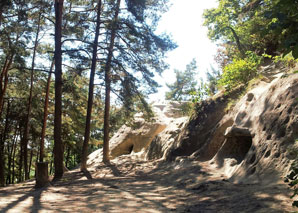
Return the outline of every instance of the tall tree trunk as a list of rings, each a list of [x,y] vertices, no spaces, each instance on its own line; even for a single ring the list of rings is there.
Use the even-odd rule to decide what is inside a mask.
[[[21,182],[22,180],[22,171],[23,167],[22,169],[23,163],[23,156],[24,152],[23,151],[23,147],[21,143],[20,141],[20,147],[19,158],[19,165],[18,170],[19,168],[18,173],[18,182]],[[21,131],[22,133],[21,129],[20,127],[20,134],[21,140],[19,140],[22,141],[22,136]]]
[[[4,150],[4,145],[7,137],[9,126],[9,119],[10,103],[8,99],[7,104],[7,108],[5,122],[5,127],[0,140],[0,186],[4,186],[5,184],[5,167]]]
[[[96,25],[95,36],[93,44],[93,49],[92,60],[90,76],[89,89],[88,100],[87,113],[86,117],[85,130],[83,146],[82,151],[81,165],[81,169],[82,171],[87,170],[87,164],[86,166],[88,151],[88,146],[90,135],[90,127],[92,111],[94,92],[94,81],[96,66],[97,58],[97,54],[98,40],[100,28],[101,20],[100,21],[101,11],[101,0],[98,0],[97,11],[97,20]]]
[[[0,76],[0,119],[2,115],[3,104],[4,102],[4,97],[6,92],[8,81],[8,71],[10,68],[13,61],[14,55],[15,54],[11,54],[11,55],[6,57],[5,62],[2,69]]]
[[[67,148],[66,160],[65,164],[66,168],[69,168],[71,161],[70,157],[70,153],[71,149],[69,145]]]
[[[38,23],[36,35],[35,39],[33,52],[31,69],[30,84],[30,90],[29,94],[28,103],[27,114],[25,122],[25,127],[23,139],[22,143],[24,154],[24,166],[25,176],[25,180],[29,179],[28,159],[28,140],[30,128],[30,123],[32,107],[32,102],[34,78],[34,73],[35,63],[36,53],[38,45],[38,42],[40,29],[41,13],[39,13]]]
[[[4,151],[4,144],[3,137],[1,137],[0,140],[0,187],[6,186],[5,185],[5,172],[4,170],[5,166]]]
[[[31,148],[30,153],[29,167],[28,169],[29,179],[30,177],[31,168],[33,156],[33,148]]]
[[[63,175],[63,147],[61,135],[62,123],[62,52],[61,48],[62,44],[61,42],[62,36],[62,29],[61,31],[62,24],[63,2],[63,0],[55,0],[55,16],[56,20],[55,27],[55,80],[55,107],[54,130],[54,162],[55,172],[54,179],[60,179]]]
[[[111,66],[113,54],[114,45],[116,34],[117,28],[117,24],[120,6],[121,0],[117,0],[115,12],[111,34],[110,42],[108,50],[108,56],[106,61],[105,70],[105,100],[104,121],[104,134],[103,155],[103,162],[105,163],[109,163],[110,159],[109,152],[109,144],[110,118],[110,102],[111,82]]]
[[[50,91],[51,77],[52,72],[54,64],[54,62],[53,60],[50,69],[50,70],[47,81],[46,92],[44,104],[44,108],[43,121],[41,137],[40,146],[40,152],[39,161],[42,162],[43,162],[45,154],[44,151],[44,145],[45,135],[47,123],[48,112],[49,96]]]
[[[12,179],[11,183],[14,184],[15,178],[15,158],[16,152],[17,142],[16,138],[17,140],[17,132],[16,130],[16,135],[14,143],[13,151],[12,160]]]
[[[51,160],[50,165],[50,174],[49,172],[50,176],[53,172],[53,160]]]
[[[8,184],[11,184],[12,182],[12,176],[11,178],[12,170],[11,172],[12,168],[12,161],[14,161],[13,153],[15,153],[15,146],[17,138],[17,127],[16,125],[15,132],[14,136],[13,141],[10,152],[9,151],[8,164],[8,175],[7,173]]]

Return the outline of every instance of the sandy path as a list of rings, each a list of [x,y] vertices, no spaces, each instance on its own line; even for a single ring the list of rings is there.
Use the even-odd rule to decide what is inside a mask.
[[[100,164],[90,169],[90,176],[76,170],[66,173],[63,179],[45,188],[39,189],[34,189],[34,181],[7,187],[0,189],[0,206],[1,212],[122,212],[239,212],[288,212],[292,211],[289,191],[284,184],[277,184],[273,186],[265,186],[254,184],[234,184],[224,180],[223,176],[213,173],[212,175],[206,166],[201,167],[198,163],[190,161],[183,164],[171,163],[171,164],[152,162],[130,162],[123,158],[119,163],[108,167],[102,164]]]

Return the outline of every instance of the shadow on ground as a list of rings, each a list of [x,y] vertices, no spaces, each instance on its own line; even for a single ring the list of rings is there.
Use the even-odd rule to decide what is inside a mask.
[[[63,178],[47,187],[39,189],[34,189],[34,181],[21,185],[11,186],[0,189],[0,206],[1,212],[92,212],[206,212],[285,212],[291,208],[281,198],[289,196],[279,184],[274,187],[265,187],[260,185],[244,184],[234,184],[222,179],[215,179],[197,163],[189,164],[187,163],[181,167],[177,164],[171,164],[161,163],[151,167],[139,162],[132,163],[130,162],[128,166],[124,164],[100,165],[100,169],[94,169],[87,173],[80,172],[76,170],[66,173]]]

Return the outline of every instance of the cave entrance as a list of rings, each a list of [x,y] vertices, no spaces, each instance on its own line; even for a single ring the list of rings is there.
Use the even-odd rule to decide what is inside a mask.
[[[128,154],[131,154],[132,150],[133,152],[134,145],[133,144],[129,147],[128,148]]]
[[[234,136],[226,138],[226,139],[223,145],[218,153],[216,157],[217,163],[220,165],[218,166],[222,166],[224,162],[224,159],[229,158],[237,159],[236,160],[239,165],[244,159],[250,148],[252,144],[252,137],[250,136]]]

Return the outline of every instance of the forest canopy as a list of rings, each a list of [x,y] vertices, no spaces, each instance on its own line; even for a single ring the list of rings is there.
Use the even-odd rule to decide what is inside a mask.
[[[177,46],[166,33],[159,35],[155,33],[158,22],[162,14],[168,10],[168,0],[139,1],[131,0],[57,0],[53,1],[43,0],[5,0],[0,2],[0,118],[0,185],[20,182],[34,176],[36,162],[48,161],[51,173],[57,178],[63,176],[64,166],[71,169],[81,162],[81,169],[86,169],[86,157],[91,151],[101,147],[104,143],[108,145],[110,135],[136,111],[151,113],[145,98],[156,90],[158,84],[154,79],[154,75],[162,73],[168,66],[164,61],[166,53]]]

